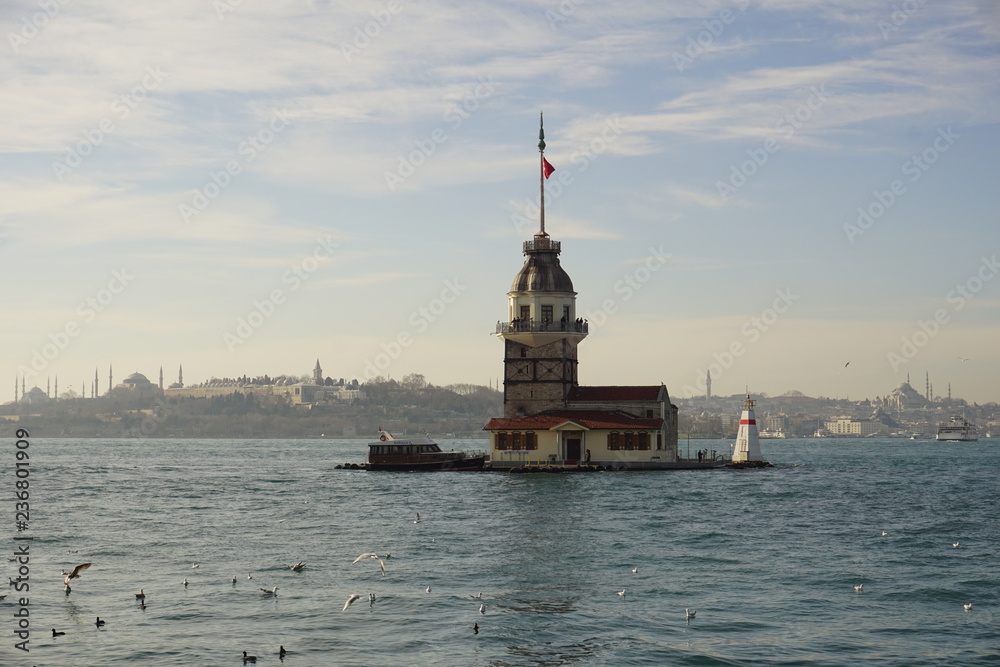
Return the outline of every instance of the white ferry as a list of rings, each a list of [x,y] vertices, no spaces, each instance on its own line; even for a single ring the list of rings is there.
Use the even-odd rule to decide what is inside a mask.
[[[939,425],[936,437],[937,441],[978,441],[978,430],[976,426],[960,416],[953,416],[949,422]]]

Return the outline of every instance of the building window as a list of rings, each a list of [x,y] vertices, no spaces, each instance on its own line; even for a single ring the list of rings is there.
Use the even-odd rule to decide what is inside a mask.
[[[531,432],[524,433],[524,449],[529,450],[537,450],[537,438],[535,433]]]
[[[570,307],[568,306],[563,306],[563,312],[562,319],[567,322],[570,320]]]
[[[662,434],[661,432],[657,432],[657,449],[662,451],[663,447],[662,438]]]
[[[631,450],[635,449],[635,434],[628,432],[624,434],[624,443],[623,448],[626,450]]]
[[[495,443],[495,448],[498,450],[503,450],[507,448],[507,434],[502,432],[496,434]]]
[[[650,450],[649,435],[647,432],[641,432],[637,434],[637,449],[642,450]]]
[[[653,410],[649,409],[647,409],[646,412],[646,417],[649,418],[653,418]]]
[[[522,305],[520,308],[520,320],[527,322],[530,318],[530,306]]]
[[[510,449],[520,449],[520,439],[521,433],[511,433],[510,444]]]
[[[543,305],[541,308],[542,321],[545,323],[551,322],[553,319],[553,305]]]
[[[616,450],[620,449],[620,433],[616,432],[610,432],[607,437],[607,445],[609,450]]]

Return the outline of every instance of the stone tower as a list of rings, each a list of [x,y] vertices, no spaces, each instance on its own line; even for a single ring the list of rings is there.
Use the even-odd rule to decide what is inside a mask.
[[[577,347],[587,334],[587,324],[576,315],[576,296],[571,279],[559,263],[561,245],[544,231],[544,180],[555,170],[544,158],[544,130],[540,128],[539,140],[540,162],[540,228],[531,241],[523,243],[524,264],[514,279],[508,295],[508,311],[506,321],[497,322],[496,335],[504,341],[504,418],[510,418],[528,415],[547,410],[565,408],[571,391],[578,383]]]

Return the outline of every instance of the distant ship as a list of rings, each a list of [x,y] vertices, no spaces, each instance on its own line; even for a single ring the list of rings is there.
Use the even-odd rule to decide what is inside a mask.
[[[976,426],[970,423],[964,418],[960,416],[953,416],[949,422],[939,425],[936,437],[937,441],[978,441],[978,430]]]

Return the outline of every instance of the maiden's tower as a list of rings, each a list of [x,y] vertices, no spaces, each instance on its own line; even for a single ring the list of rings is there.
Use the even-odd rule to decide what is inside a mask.
[[[524,264],[514,278],[509,292],[506,318],[497,323],[496,334],[504,343],[504,416],[490,420],[485,428],[490,434],[490,456],[493,469],[508,469],[534,465],[575,467],[580,465],[607,468],[677,468],[677,409],[663,384],[644,386],[581,386],[578,381],[578,348],[589,332],[587,321],[577,315],[573,282],[560,263],[561,244],[545,231],[544,183],[554,170],[544,156],[544,129],[540,128],[538,148],[540,155],[539,172],[540,204],[539,229],[532,240],[523,242]]]

